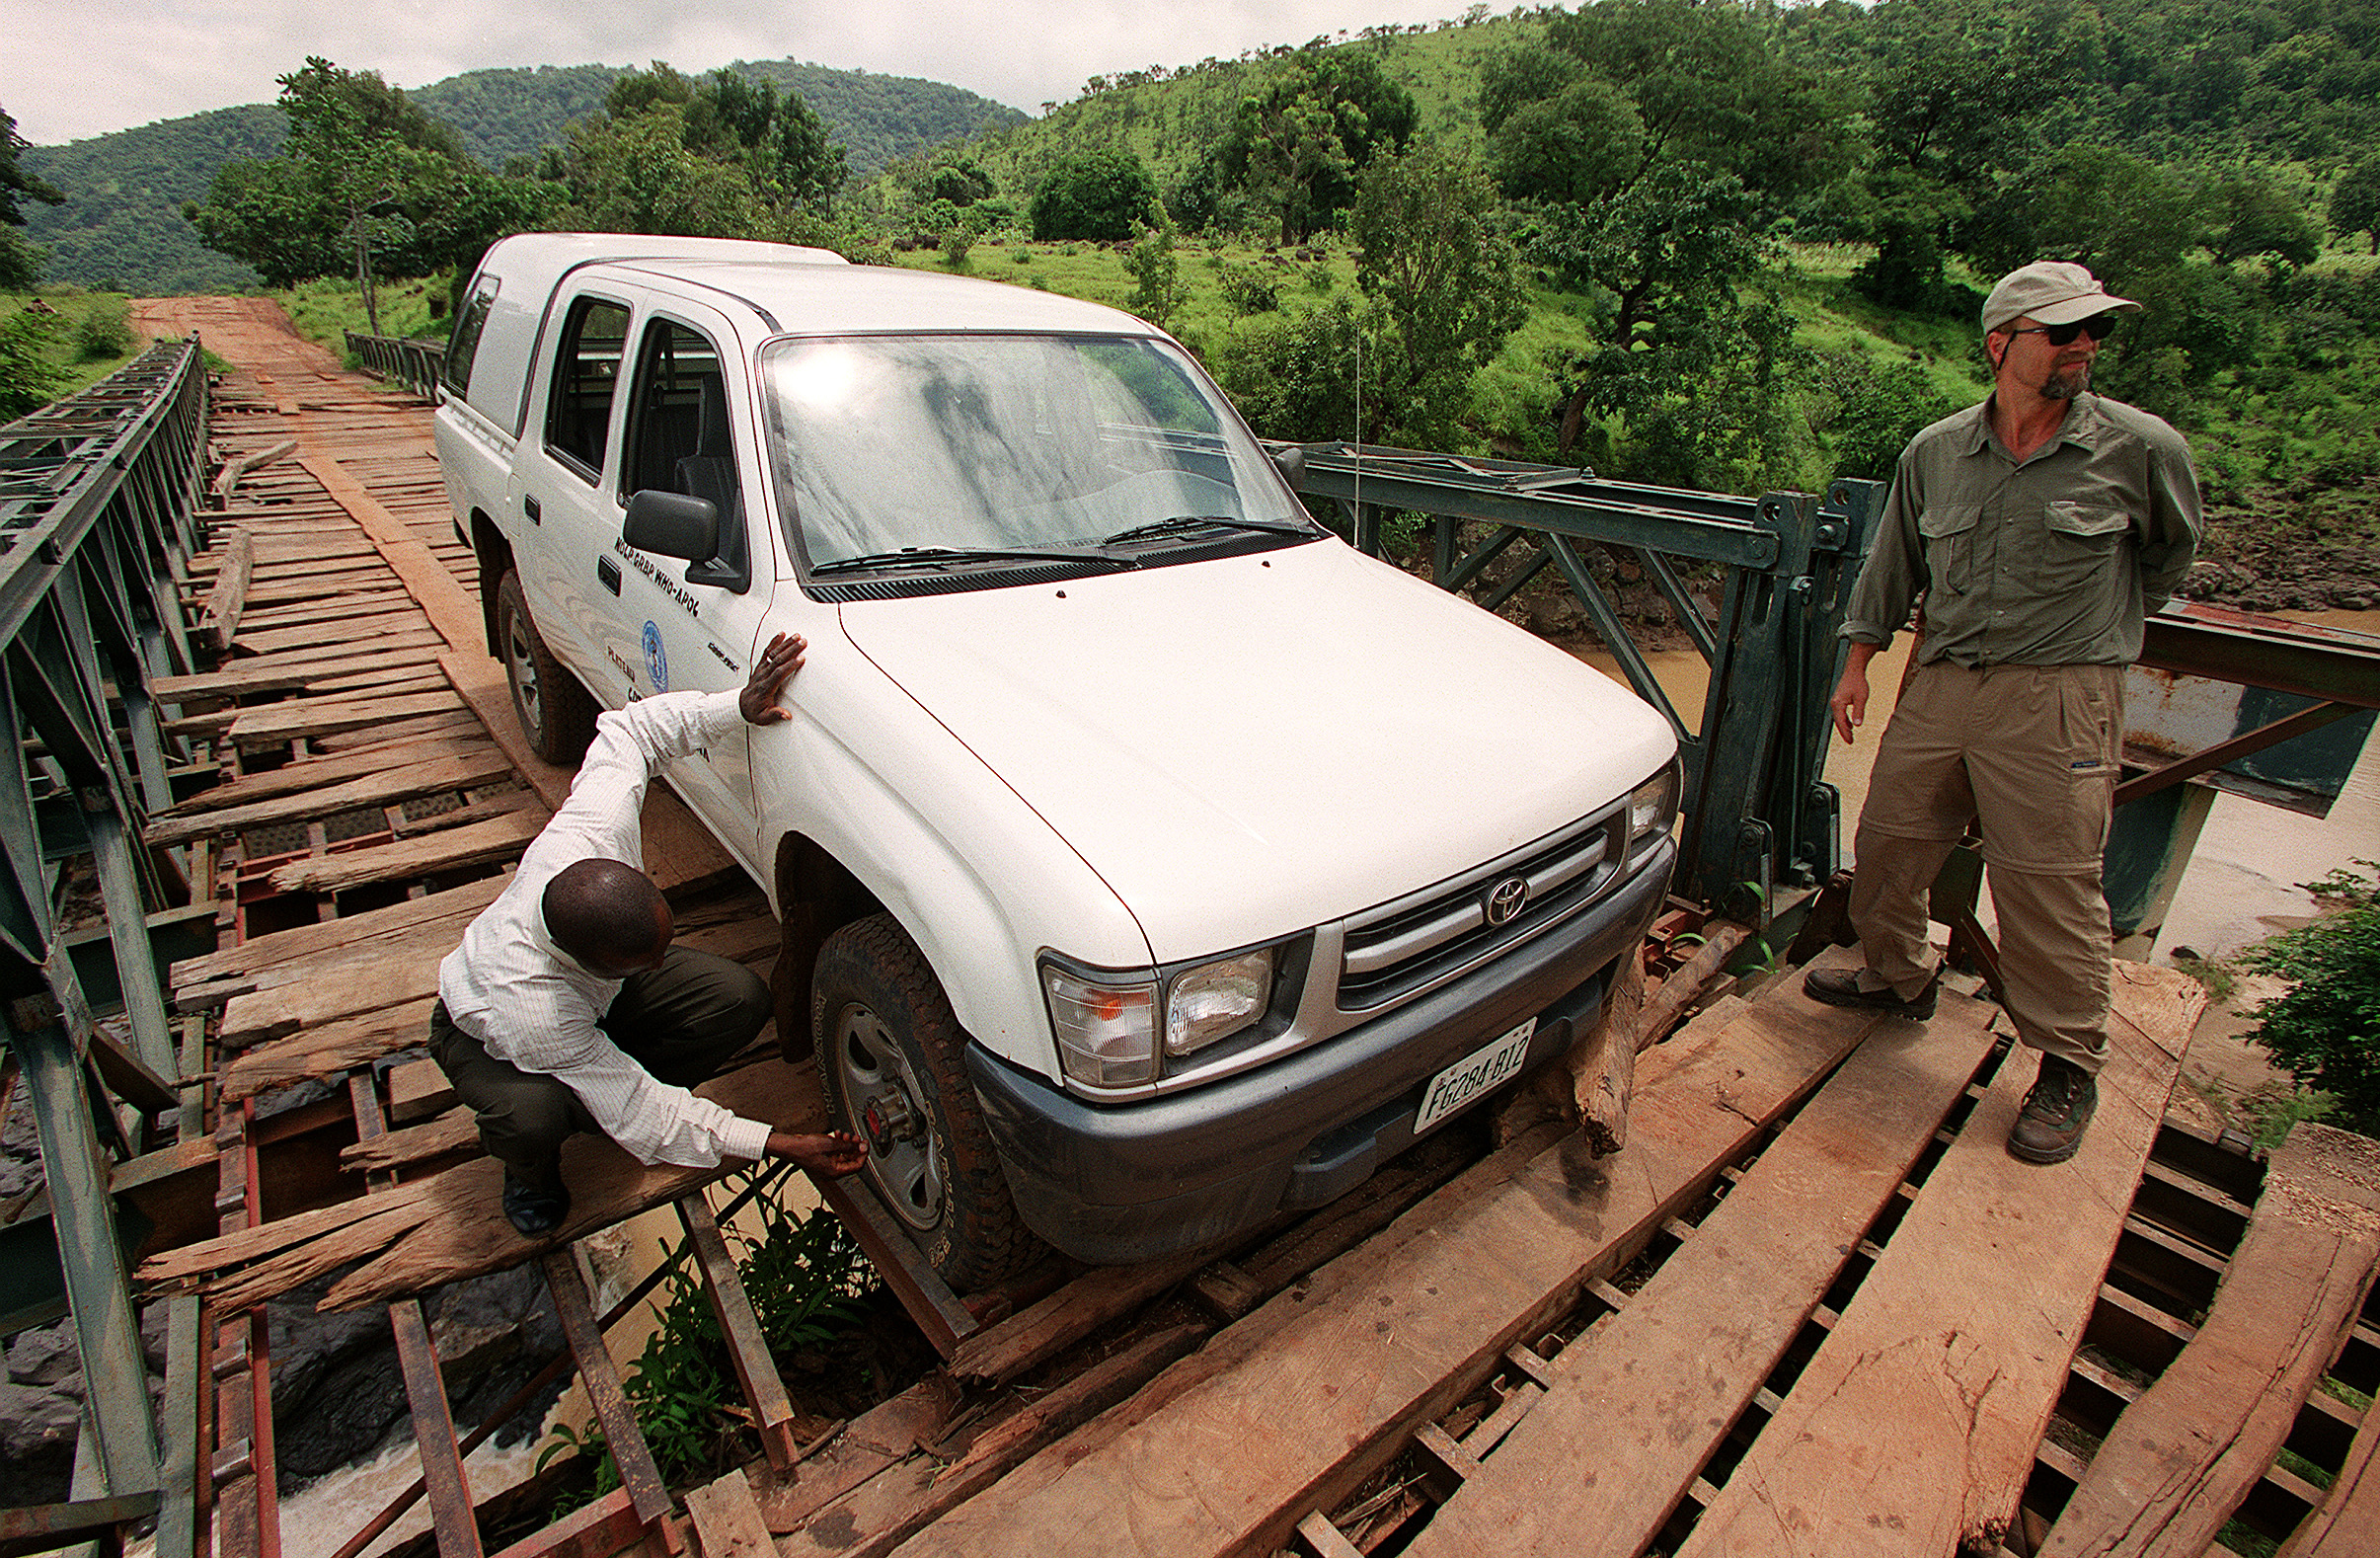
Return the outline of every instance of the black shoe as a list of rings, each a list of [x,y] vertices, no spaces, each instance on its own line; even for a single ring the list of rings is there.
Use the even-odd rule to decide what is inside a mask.
[[[1889,986],[1872,991],[1862,988],[1857,971],[1829,969],[1810,971],[1804,979],[1804,991],[1814,1000],[1839,1007],[1875,1009],[1918,1021],[1930,1020],[1936,1013],[1940,977],[1938,973],[1915,998],[1903,1000]]]
[[[2008,1137],[2007,1149],[2012,1156],[2034,1164],[2055,1164],[2073,1157],[2095,1110],[2097,1096],[2095,1076],[2071,1062],[2053,1055],[2043,1054],[2035,1081]]]
[[[507,1170],[504,1180],[501,1203],[505,1217],[520,1234],[528,1238],[542,1237],[558,1226],[570,1210],[571,1199],[568,1189],[558,1184],[551,1189],[539,1188],[517,1178]]]

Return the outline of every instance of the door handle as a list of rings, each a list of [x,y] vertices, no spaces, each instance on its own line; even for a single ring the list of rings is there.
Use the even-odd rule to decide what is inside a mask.
[[[524,496],[523,501],[524,514],[531,523],[541,525],[541,505],[534,496]]]
[[[608,559],[598,559],[596,572],[600,581],[610,593],[618,595],[621,589],[621,574],[617,565]]]

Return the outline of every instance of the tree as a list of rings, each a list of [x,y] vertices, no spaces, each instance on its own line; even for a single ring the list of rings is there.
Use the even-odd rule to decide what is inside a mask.
[[[1036,187],[1029,212],[1035,239],[1114,242],[1131,237],[1138,224],[1155,222],[1160,212],[1155,185],[1143,164],[1130,150],[1117,146],[1092,148],[1060,158]]]
[[[1302,243],[1331,222],[1353,199],[1355,175],[1383,148],[1402,149],[1413,134],[1419,113],[1409,92],[1386,75],[1376,55],[1366,50],[1333,49],[1311,43],[1292,55],[1287,68],[1239,103],[1230,127],[1216,149],[1216,167],[1230,185],[1244,190],[1252,200],[1278,213],[1281,243]]]
[[[2342,174],[2334,188],[2329,202],[2329,218],[2332,229],[2343,239],[2360,233],[2368,239],[2371,253],[2380,255],[2380,153],[2365,157]]]
[[[53,205],[62,202],[65,195],[49,184],[20,167],[17,153],[30,145],[17,132],[15,119],[0,109],[0,290],[29,290],[38,273],[41,252],[7,229],[26,225],[19,199],[27,198]]]
[[[1387,326],[1381,346],[1394,365],[1382,364],[1388,392],[1370,411],[1374,436],[1421,447],[1448,447],[1469,405],[1473,375],[1527,319],[1527,306],[1515,273],[1516,258],[1508,240],[1491,228],[1498,207],[1494,187],[1468,154],[1436,142],[1408,153],[1384,153],[1364,170],[1350,219],[1359,250],[1358,286],[1384,309]]]

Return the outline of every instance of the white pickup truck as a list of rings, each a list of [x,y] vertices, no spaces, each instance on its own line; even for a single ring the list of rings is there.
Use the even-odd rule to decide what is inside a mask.
[[[757,647],[782,630],[809,641],[791,715],[670,768],[669,782],[769,895],[786,929],[780,1023],[808,1021],[830,1110],[871,1141],[871,1184],[954,1285],[992,1283],[1048,1242],[1083,1260],[1119,1263],[1189,1249],[1346,1193],[1402,1147],[1567,1045],[1661,902],[1672,863],[1677,752],[1668,725],[1624,688],[1517,628],[1349,548],[1307,516],[1287,479],[1191,357],[1162,332],[1120,312],[1006,284],[846,264],[829,253],[751,242],[542,233],[490,249],[455,321],[435,440],[458,530],[478,556],[491,651],[506,662],[520,720],[541,753],[575,761],[598,709],[672,688],[740,686]]]

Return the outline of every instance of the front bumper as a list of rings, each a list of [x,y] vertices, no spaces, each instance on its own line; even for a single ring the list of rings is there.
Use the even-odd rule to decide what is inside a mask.
[[[1423,1086],[1436,1073],[1531,1016],[1537,1017],[1523,1071],[1562,1053],[1598,1012],[1613,961],[1636,948],[1661,903],[1675,856],[1666,842],[1639,872],[1581,912],[1459,980],[1270,1064],[1181,1093],[1118,1106],[1089,1103],[974,1045],[965,1052],[968,1067],[1021,1215],[1034,1232],[1076,1259],[1105,1264],[1132,1263],[1196,1248],[1253,1227],[1278,1211],[1322,1206],[1352,1189],[1412,1141]]]

